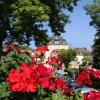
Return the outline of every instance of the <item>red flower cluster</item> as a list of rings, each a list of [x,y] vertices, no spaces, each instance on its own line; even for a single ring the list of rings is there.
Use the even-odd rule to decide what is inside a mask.
[[[89,85],[90,87],[92,84],[92,82],[90,78],[93,73],[93,69],[87,69],[85,70],[84,70],[80,73],[76,79],[76,82],[80,85],[84,84],[84,83]]]
[[[96,70],[91,68],[92,69],[86,69],[81,72],[76,79],[76,81],[79,85],[86,84],[90,86],[93,84],[90,78],[93,77],[96,79],[100,79],[100,70]]]
[[[95,70],[94,73],[94,78],[99,79],[100,79],[100,70]]]
[[[38,84],[35,79],[36,78],[38,77],[38,73],[34,70],[31,69],[33,68],[27,67],[29,66],[25,64],[25,65],[20,66],[20,69],[16,70],[15,69],[11,69],[11,70],[8,76],[7,81],[9,83],[9,87],[11,91],[16,92],[35,92]]]
[[[58,69],[59,68],[62,68],[62,64],[64,64],[64,62],[58,57],[53,57],[49,58],[49,60],[47,62],[47,64],[52,65],[56,65]]]
[[[90,93],[85,93],[84,96],[84,100],[100,100],[100,92],[98,91],[99,92],[93,91],[88,92]]]
[[[49,50],[47,46],[40,46],[36,48],[36,51],[48,51]]]
[[[53,77],[52,73],[53,74],[54,74],[54,70],[50,69],[51,68],[47,68],[42,64],[37,64],[39,65],[35,64],[37,65],[34,64],[30,66],[29,66],[26,64],[25,64],[21,66],[20,67],[18,70],[12,69],[8,75],[7,80],[10,90],[14,92],[36,92],[38,84],[39,86],[40,84],[43,89],[47,89],[51,91],[56,91],[54,90],[58,89],[62,91],[67,93],[70,92],[70,91],[67,85],[65,85],[64,81],[62,79]]]

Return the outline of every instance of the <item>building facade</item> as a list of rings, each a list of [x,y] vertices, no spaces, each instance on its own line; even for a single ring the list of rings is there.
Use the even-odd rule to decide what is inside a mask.
[[[46,58],[53,56],[58,56],[58,55],[62,49],[66,49],[66,50],[70,48],[70,47],[66,40],[60,35],[53,35],[51,38],[51,40],[48,46],[49,49],[50,50],[46,52]]]

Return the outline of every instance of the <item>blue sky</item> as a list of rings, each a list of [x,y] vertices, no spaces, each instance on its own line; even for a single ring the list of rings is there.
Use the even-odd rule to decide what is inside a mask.
[[[86,12],[83,8],[83,6],[87,4],[91,4],[92,2],[92,0],[82,0],[80,1],[79,1],[77,6],[74,8],[74,12],[69,14],[70,16],[71,23],[70,23],[65,26],[65,30],[66,32],[61,35],[65,38],[64,39],[68,40],[67,41],[69,45],[70,44],[72,48],[78,48],[76,47],[80,48],[85,47],[90,50],[91,50],[91,47],[93,43],[94,37],[94,33],[95,35],[96,31],[93,27],[89,25],[89,23],[91,20],[89,15],[86,15]],[[52,36],[53,33],[50,32],[50,29],[48,29],[49,36]],[[34,47],[32,44],[31,47]],[[69,12],[64,12],[67,13]]]
[[[89,15],[86,15],[86,12],[83,8],[83,6],[87,4],[91,4],[92,2],[92,0],[81,0],[80,2],[79,0],[77,7],[75,7],[74,12],[70,14],[71,23],[66,25],[65,27],[66,33],[62,34],[62,35],[67,41],[71,46],[72,47],[74,48],[79,47],[85,47],[89,49],[90,51],[91,49],[91,47],[93,43],[95,32],[96,34],[96,31],[93,27],[89,25],[89,23],[91,20]]]

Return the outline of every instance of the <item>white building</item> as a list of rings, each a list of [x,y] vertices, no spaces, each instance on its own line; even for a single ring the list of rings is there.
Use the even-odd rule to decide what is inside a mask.
[[[80,63],[78,64],[82,64],[82,59],[83,61],[84,55],[85,53],[89,53],[90,55],[90,51],[87,50],[87,48],[76,48],[77,56],[76,55],[77,61]]]
[[[51,38],[51,40],[48,46],[49,50],[49,51],[46,52],[46,58],[53,56],[57,56],[60,52],[60,50],[65,49],[66,49],[66,50],[70,48],[69,45],[65,39],[60,35],[53,35]]]
[[[60,35],[53,35],[51,38],[51,40],[48,46],[49,50],[50,51],[46,51],[45,54],[45,61],[47,61],[49,57],[55,56],[59,56],[58,55],[62,49],[65,49],[66,50],[70,48],[70,47],[66,40]],[[81,63],[82,65],[82,59],[84,58],[83,53],[86,52],[90,52],[85,48],[77,48],[75,49],[77,53],[76,60],[71,62],[70,66],[73,68],[78,68]]]
[[[87,55],[89,58],[91,62],[91,58],[92,60],[91,52],[86,49],[88,48],[75,48],[77,55],[75,61],[72,61],[71,63],[71,67],[76,68],[78,68],[83,62],[84,56],[87,57],[83,54],[87,54],[86,53],[90,55]]]

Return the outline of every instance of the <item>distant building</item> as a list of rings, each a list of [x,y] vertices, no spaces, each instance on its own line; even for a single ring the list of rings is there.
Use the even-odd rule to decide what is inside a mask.
[[[76,51],[78,55],[83,55],[83,53],[90,53],[90,51],[86,48],[75,48]]]
[[[49,49],[50,50],[45,53],[46,59],[47,59],[52,56],[58,56],[61,50],[64,49],[66,50],[70,48],[70,47],[66,40],[60,35],[53,35],[51,38],[51,40],[48,46]],[[77,55],[75,61],[72,61],[70,65],[72,66],[70,67],[77,68],[78,68],[81,63],[82,65],[82,63],[84,56],[83,57],[84,53],[90,53],[89,49],[88,51],[87,48],[75,48]]]
[[[89,54],[89,57],[92,58],[91,53],[87,48],[75,48],[77,55],[75,61],[72,61],[70,65],[71,65],[72,68],[79,68],[79,67],[82,63],[83,62],[84,54],[87,54],[85,53]]]
[[[66,50],[70,48],[69,45],[65,39],[60,35],[53,35],[51,38],[51,40],[48,46],[49,50],[50,51],[46,52],[46,57],[54,56],[58,56],[58,55],[62,49],[66,49]]]
[[[76,58],[78,63],[81,64],[82,62],[83,57],[84,59],[84,54],[86,53],[91,54],[91,52],[86,48],[77,48],[75,49],[77,53],[77,54]]]

